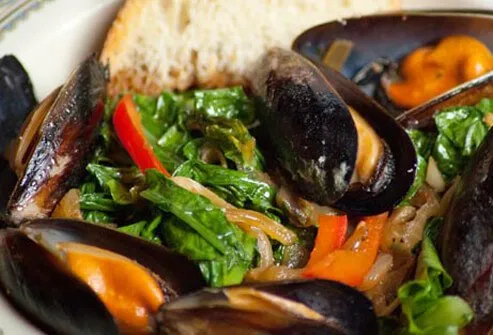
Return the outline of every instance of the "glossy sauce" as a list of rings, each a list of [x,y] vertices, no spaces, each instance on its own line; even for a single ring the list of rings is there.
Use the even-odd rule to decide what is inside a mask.
[[[413,108],[463,83],[485,74],[493,69],[493,57],[489,49],[480,41],[472,37],[463,35],[455,35],[444,38],[436,47],[423,47],[416,50],[407,56],[401,64],[401,74],[403,81],[390,84],[386,92],[394,104],[406,108]]]

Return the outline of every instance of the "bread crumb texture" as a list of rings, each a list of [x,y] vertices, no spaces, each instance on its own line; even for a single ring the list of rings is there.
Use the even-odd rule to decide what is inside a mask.
[[[110,66],[111,79],[109,91],[112,95],[126,91],[131,91],[154,95],[166,89],[183,91],[191,87],[213,88],[247,83],[246,74],[262,53],[272,47],[280,47],[289,48],[294,38],[309,27],[332,20],[346,17],[396,9],[399,4],[394,0],[127,0],[110,29],[101,56],[101,61]]]

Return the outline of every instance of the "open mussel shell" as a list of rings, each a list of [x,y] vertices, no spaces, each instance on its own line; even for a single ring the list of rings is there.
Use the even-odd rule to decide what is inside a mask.
[[[21,226],[21,230],[34,239],[45,245],[55,245],[60,242],[77,242],[105,249],[135,260],[159,276],[164,281],[164,288],[169,296],[169,300],[183,294],[195,291],[205,286],[202,275],[196,265],[189,261],[186,257],[171,251],[157,244],[119,232],[115,230],[81,221],[64,219],[35,219]]]
[[[434,120],[433,116],[439,111],[449,107],[476,105],[482,98],[489,98],[493,97],[493,71],[473,80],[465,83],[421,105],[407,111],[399,115],[396,119],[400,124],[407,128],[425,128],[429,129],[434,127]]]
[[[118,330],[113,318],[104,305],[93,291],[85,284],[67,272],[52,254],[19,231],[10,229],[0,231],[0,284],[10,301],[25,314],[31,320],[35,320],[37,324],[50,333],[55,334],[118,334]]]
[[[457,187],[456,193],[446,216],[441,238],[441,260],[454,281],[451,291],[463,297],[474,310],[474,318],[467,334],[487,334],[493,327],[493,224],[493,129],[490,129],[485,139],[469,163]]]
[[[29,134],[25,131],[20,135],[22,144],[29,144],[27,152],[14,152],[13,156],[20,155],[27,163],[17,185],[12,194],[8,207],[12,220],[18,223],[25,219],[48,216],[61,198],[68,190],[79,182],[83,174],[88,155],[97,136],[99,122],[102,118],[104,106],[103,100],[106,86],[106,73],[104,68],[94,57],[90,57],[77,68],[58,92],[52,95],[34,111],[30,121],[36,121],[40,125],[36,127],[25,126],[23,130],[29,130]]]
[[[415,150],[406,132],[383,109],[364,94],[351,82],[332,70],[319,68],[308,60],[291,51],[280,49],[272,49],[265,55],[252,74],[252,84],[253,92],[259,105],[259,117],[271,140],[274,153],[281,166],[304,197],[321,204],[328,205],[352,214],[367,215],[380,213],[390,209],[400,202],[406,194],[414,179],[416,160]],[[359,149],[357,128],[347,105],[354,108],[376,133],[384,148],[372,178],[364,187],[356,187],[352,181]]]
[[[402,12],[387,14],[366,16],[331,22],[314,27],[304,32],[296,38],[293,44],[293,49],[308,58],[322,64],[325,55],[330,46],[337,41],[348,41],[352,46],[349,56],[340,69],[337,69],[348,78],[354,78],[359,71],[373,63],[368,69],[375,72],[375,78],[378,83],[380,75],[389,70],[409,53],[422,46],[436,44],[441,39],[450,35],[468,35],[476,38],[483,42],[489,49],[493,51],[493,16],[477,14],[451,13]],[[378,87],[370,87],[370,94],[379,94]],[[391,109],[384,96],[379,102],[384,102],[387,109]],[[396,107],[396,116],[401,110]]]
[[[38,219],[23,224],[20,228],[0,230],[0,287],[10,301],[33,322],[52,333],[75,334],[92,334],[135,333],[136,329],[150,331],[155,328],[154,313],[162,303],[168,303],[181,295],[195,291],[205,286],[202,276],[197,266],[185,257],[153,243],[107,228],[73,220],[64,220]],[[121,317],[133,310],[123,306],[134,302],[126,299],[135,299],[136,308],[145,308],[150,314],[142,321],[143,309],[130,321]],[[132,276],[141,276],[144,272],[146,277],[139,277],[137,282],[125,277],[110,277],[125,274]],[[108,274],[108,264],[114,264],[127,269],[122,272],[117,267]],[[105,297],[112,302],[111,308],[100,295],[116,290]],[[138,283],[148,285],[135,288],[125,287],[131,283]],[[124,288],[125,292],[115,291]]]
[[[190,335],[210,333],[218,335],[225,334],[335,334],[339,335],[377,334],[378,330],[376,318],[370,301],[356,290],[336,282],[320,280],[285,282],[239,286],[220,289],[208,289],[180,298],[169,304],[163,305],[157,317],[161,334],[186,334]]]

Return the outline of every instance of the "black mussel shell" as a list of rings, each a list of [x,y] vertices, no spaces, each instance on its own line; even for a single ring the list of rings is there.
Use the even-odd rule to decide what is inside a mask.
[[[238,286],[220,289],[207,289],[181,298],[167,305],[163,305],[157,317],[161,334],[202,334],[206,331],[215,334],[312,334],[355,335],[365,334],[372,335],[378,333],[377,321],[370,301],[356,290],[337,282],[318,280],[308,281],[286,282]],[[247,307],[241,305],[242,296],[251,299]]]
[[[15,56],[8,55],[0,58],[0,128],[2,131],[0,134],[0,153],[3,153],[12,140],[16,137],[21,126],[29,112],[36,106],[36,101],[31,81],[27,73]]]
[[[119,332],[112,316],[94,292],[84,283],[65,270],[56,257],[19,231],[4,228],[0,233],[0,287],[12,303],[45,330],[52,334],[118,334]]]
[[[77,242],[105,249],[122,255],[137,262],[159,276],[162,280],[162,284],[165,297],[168,301],[173,299],[180,295],[195,291],[205,286],[202,274],[196,265],[186,257],[171,251],[160,245],[108,228],[76,220],[60,219],[36,219],[22,225],[20,229],[32,238],[40,241],[42,245],[53,246],[60,242]]]
[[[354,108],[373,128],[380,137],[388,150],[385,158],[389,161],[381,170],[377,181],[385,182],[384,185],[375,185],[376,190],[367,190],[361,189],[355,192],[347,192],[345,196],[337,202],[335,206],[340,209],[351,213],[372,214],[380,213],[393,208],[403,199],[414,181],[417,161],[416,152],[413,144],[406,132],[380,105],[366,95],[352,82],[336,71],[326,67],[318,66],[332,86],[346,103]]]
[[[435,44],[445,37],[459,34],[472,36],[480,40],[493,50],[493,16],[468,13],[447,13],[405,12],[366,16],[339,21],[334,21],[311,28],[297,37],[293,44],[293,49],[312,60],[321,64],[325,53],[335,40],[348,40],[354,43],[351,53],[340,72],[348,78],[353,78],[358,75],[360,82],[363,78],[360,71],[366,67],[371,70],[371,63],[377,67],[387,64],[388,68],[375,74],[371,71],[366,72],[369,76],[366,86],[372,74],[377,86],[379,86],[381,75],[388,75],[395,70],[395,64],[412,51],[426,45]],[[371,92],[377,95],[382,92],[381,87],[372,87]],[[385,96],[380,96],[379,102],[384,103],[388,109],[389,103]],[[401,108],[395,107],[396,111],[402,112]],[[386,61],[381,63],[383,57]]]
[[[493,326],[493,228],[492,220],[493,216],[493,129],[490,129],[485,139],[469,163],[458,186],[445,220],[441,238],[441,259],[446,269],[455,281],[451,292],[462,296],[474,310],[474,318],[472,323],[469,327],[469,334],[486,334]]]
[[[290,51],[279,49],[273,49],[265,56],[253,75],[252,86],[259,105],[259,117],[265,130],[271,140],[277,157],[303,195],[314,201],[331,204],[340,199],[347,191],[356,160],[357,148],[357,134],[355,126],[347,107],[335,93],[326,80],[317,69],[301,57]]]
[[[106,88],[106,72],[104,68],[94,57],[90,57],[73,72],[67,82],[61,89],[47,113],[39,129],[39,137],[25,170],[13,192],[8,206],[12,220],[17,223],[30,218],[48,216],[65,193],[71,188],[78,184],[83,175],[87,160],[99,131],[99,122],[102,118],[104,106],[103,99]]]
[[[266,132],[270,136],[275,154],[282,167],[304,197],[321,204],[333,206],[351,214],[368,215],[380,213],[392,208],[403,199],[415,179],[416,154],[411,141],[406,132],[377,104],[360,91],[356,85],[331,69],[316,66],[306,59],[291,51],[279,49],[273,49],[266,54],[253,73],[252,78],[253,92],[259,103],[259,117]],[[350,181],[354,170],[358,148],[358,136],[355,125],[347,106],[352,106],[375,130],[381,139],[386,149],[376,175],[367,186],[350,189]]]

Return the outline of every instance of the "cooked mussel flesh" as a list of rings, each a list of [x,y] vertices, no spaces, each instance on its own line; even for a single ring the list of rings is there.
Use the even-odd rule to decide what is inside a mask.
[[[317,68],[313,63],[291,51],[273,48],[264,57],[255,70],[252,79],[253,91],[259,102],[259,116],[273,144],[274,151],[281,165],[306,198],[324,205],[329,205],[353,214],[376,214],[390,209],[404,197],[413,181],[416,161],[414,148],[405,131],[379,106],[361,92],[351,82],[330,69]]]
[[[24,150],[16,149],[14,155],[27,163],[16,187],[11,196],[8,207],[12,220],[17,223],[25,219],[37,217],[45,217],[49,215],[62,196],[72,187],[76,186],[83,174],[86,161],[98,132],[98,126],[103,114],[103,98],[105,93],[106,81],[105,70],[93,56],[84,62],[72,73],[67,82],[58,92],[51,95],[33,111],[30,120],[24,128],[20,142]],[[36,122],[37,126],[32,126],[32,122]]]
[[[491,222],[493,215],[493,132],[491,128],[486,137],[469,163],[462,177],[445,219],[442,235],[441,258],[446,269],[454,279],[453,292],[463,297],[473,308],[475,315],[472,323],[469,327],[469,334],[487,334],[493,326],[493,228]]]
[[[488,72],[493,67],[493,58],[489,50],[493,50],[493,39],[489,33],[493,27],[493,18],[487,15],[443,13],[421,13],[413,12],[366,16],[346,20],[342,22],[336,21],[314,27],[301,34],[293,44],[293,49],[316,62],[323,63],[326,52],[334,45],[341,45],[340,41],[348,41],[352,47],[340,71],[348,78],[354,78],[368,92],[396,116],[411,106],[415,106],[431,97],[446,91],[454,86]],[[409,71],[415,79],[413,88],[402,81],[408,78]]]
[[[180,298],[169,304],[163,305],[157,317],[161,334],[235,334],[370,334],[377,334],[378,330],[375,315],[370,301],[357,291],[337,282],[318,280],[228,287],[221,289],[208,289]]]
[[[179,295],[191,292],[203,287],[203,279],[198,268],[185,257],[174,253],[159,245],[107,228],[73,220],[38,219],[25,223],[17,229],[5,229],[0,231],[0,286],[5,294],[22,311],[45,328],[56,332],[73,334],[148,333],[154,330],[154,314],[161,304],[170,302]]]
[[[39,320],[40,326],[51,333],[66,334],[118,334],[117,327],[110,313],[94,292],[86,285],[66,271],[53,255],[18,230],[1,230],[0,237],[0,282],[2,288],[10,300],[31,320]],[[59,302],[66,302],[62,307]]]

